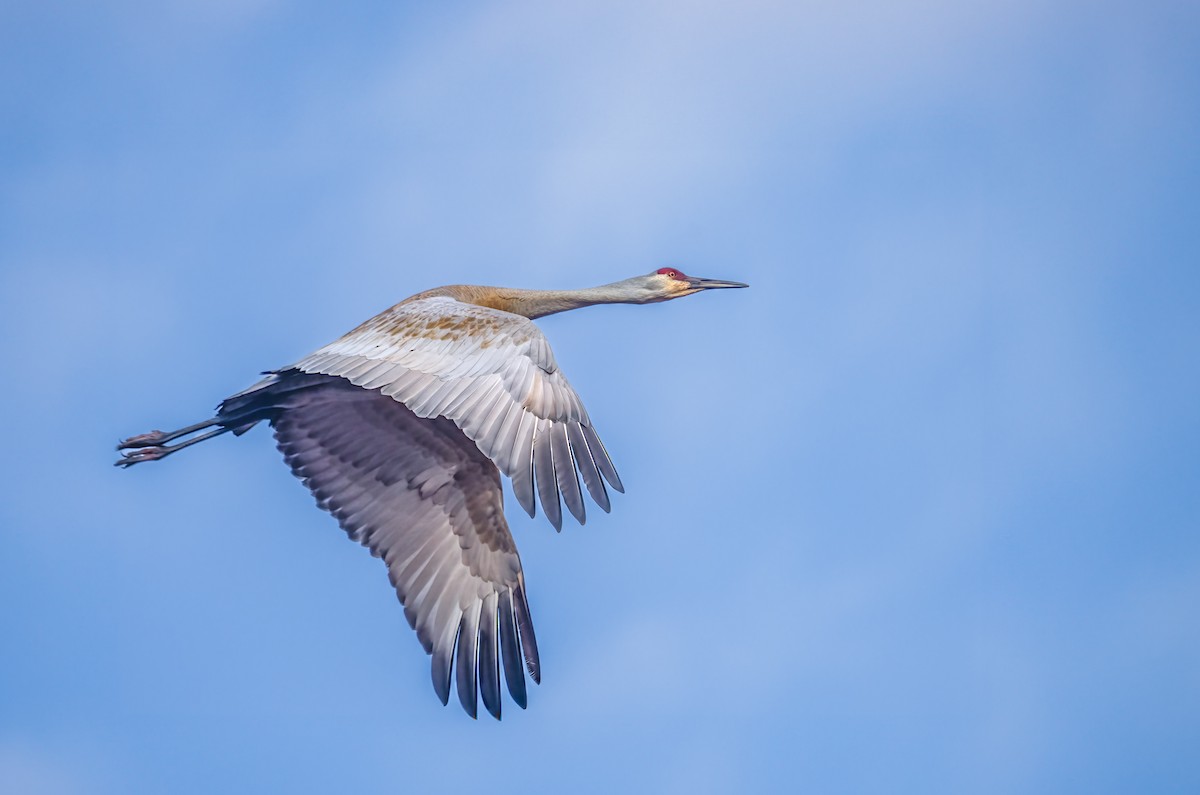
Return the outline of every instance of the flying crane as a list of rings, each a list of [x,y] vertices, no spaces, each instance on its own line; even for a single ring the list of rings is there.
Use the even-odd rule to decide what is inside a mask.
[[[623,492],[623,485],[581,401],[560,370],[547,341],[532,319],[596,304],[661,302],[711,289],[747,287],[742,283],[691,277],[672,267],[588,290],[548,291],[453,285],[421,292],[382,312],[335,341],[221,402],[211,419],[170,432],[154,431],[122,440],[120,467],[153,461],[229,431],[239,436],[261,421],[269,422],[286,462],[348,535],[385,562],[408,621],[432,660],[433,687],[442,704],[448,703],[453,669],[459,700],[469,716],[476,717],[478,697],[495,719],[501,716],[500,668],[512,700],[524,709],[527,699],[524,671],[540,683],[540,663],[520,559],[504,516],[501,474],[507,476],[522,507],[534,517],[538,500],[555,529],[562,530],[562,502],[581,525],[585,520],[583,488],[605,512],[611,510],[607,487]]]

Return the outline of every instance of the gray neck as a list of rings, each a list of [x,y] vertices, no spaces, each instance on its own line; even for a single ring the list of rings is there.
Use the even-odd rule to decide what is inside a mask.
[[[533,319],[587,306],[618,303],[639,304],[664,300],[662,296],[648,289],[642,276],[601,286],[576,290],[519,290],[503,291],[503,296],[512,306],[507,310]]]

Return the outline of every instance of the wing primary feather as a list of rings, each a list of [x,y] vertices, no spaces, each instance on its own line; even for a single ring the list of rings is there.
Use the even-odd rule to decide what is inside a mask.
[[[543,421],[540,425],[534,444],[534,453],[533,464],[535,471],[536,487],[546,516],[558,532],[562,530],[561,507],[555,477],[555,469],[552,451],[551,422]]]
[[[571,452],[565,423],[555,423],[550,430],[552,441],[554,464],[557,486],[568,509],[580,524],[584,525],[586,521],[585,507],[575,468],[575,463]]]
[[[580,423],[572,422],[567,425],[567,431],[572,453],[574,457],[580,474],[592,498],[606,513],[611,511],[611,507],[605,486],[583,434]]]
[[[456,677],[459,700],[467,714],[473,719],[477,719],[477,699],[478,637],[481,603],[477,599],[462,613],[457,643],[458,651],[456,665]]]
[[[583,424],[581,426],[594,460],[603,476],[616,491],[624,494],[624,488],[607,452],[595,431],[590,425]]]
[[[443,705],[447,705],[449,698],[451,671],[457,635],[459,631],[459,622],[455,621],[447,624],[447,629],[440,641],[435,642],[432,653],[431,669],[433,684],[435,692]]]
[[[499,595],[499,618],[502,659],[505,679],[509,692],[515,703],[523,709],[527,708],[527,695],[524,672],[521,659],[522,653],[516,623],[511,589],[505,589]]]
[[[521,421],[515,436],[510,462],[510,476],[515,494],[520,504],[532,518],[536,516],[536,503],[534,487],[533,456],[533,445],[538,422],[530,412],[522,411]]]
[[[480,695],[488,712],[497,720],[501,719],[500,675],[497,638],[497,594],[494,590],[489,592],[482,604],[479,623],[478,671]]]
[[[540,663],[535,635],[523,584],[519,582],[514,588],[514,607],[527,669],[534,682],[540,684]]]
[[[532,460],[530,467],[517,470],[511,478],[514,493],[519,503],[531,518],[536,517],[536,504],[532,466]]]

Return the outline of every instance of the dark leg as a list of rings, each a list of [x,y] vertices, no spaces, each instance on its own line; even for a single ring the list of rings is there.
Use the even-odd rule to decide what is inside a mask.
[[[186,429],[168,434],[157,431],[131,438],[120,444],[117,449],[127,449],[121,459],[115,462],[114,466],[128,467],[141,462],[158,460],[187,447],[225,433],[232,429],[225,427],[219,427],[174,445],[157,445],[148,440],[153,438],[156,433],[161,435],[160,440],[168,440],[190,431]],[[193,430],[214,425],[216,420],[190,427]]]
[[[156,446],[161,444],[217,424],[218,420],[215,418],[198,423],[170,432],[156,430],[146,433],[133,436],[121,441],[117,446],[118,450],[134,448],[142,448]]]
[[[124,456],[114,464],[125,468],[141,462],[158,460],[187,447],[230,431],[239,436],[261,421],[272,421],[285,409],[290,396],[297,391],[327,387],[331,383],[341,382],[349,386],[343,379],[321,375],[301,374],[291,371],[287,374],[272,373],[260,383],[223,401],[218,408],[216,417],[168,432],[157,430],[129,437],[119,442],[117,448]],[[175,444],[166,444],[185,437],[189,437]]]

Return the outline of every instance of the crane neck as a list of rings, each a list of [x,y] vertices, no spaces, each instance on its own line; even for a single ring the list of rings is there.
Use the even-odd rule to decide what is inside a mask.
[[[573,290],[533,290],[476,286],[472,285],[454,285],[435,289],[415,296],[410,300],[438,295],[448,296],[464,302],[496,309],[534,319],[561,312],[593,305],[621,303],[638,304],[665,300],[663,296],[647,289],[639,277],[596,287]]]

